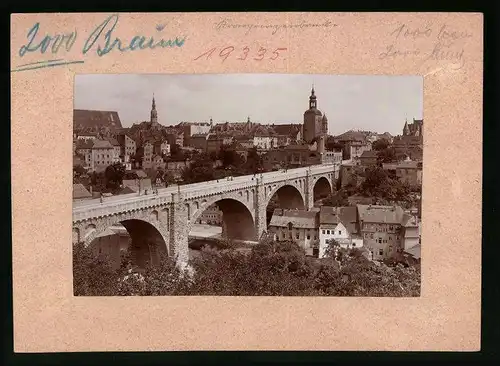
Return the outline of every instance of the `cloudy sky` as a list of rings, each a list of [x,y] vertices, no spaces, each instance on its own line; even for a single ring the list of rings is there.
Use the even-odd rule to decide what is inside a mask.
[[[123,127],[130,127],[133,123],[149,120],[153,92],[156,100],[159,122],[164,125],[172,125],[182,121],[203,122],[212,118],[214,123],[229,121],[246,121],[248,116],[253,122],[270,123],[302,123],[304,110],[308,109],[310,90],[313,83],[317,97],[318,108],[329,117],[329,134],[339,134],[350,129],[358,129],[401,134],[405,119],[423,119],[423,79],[419,76],[352,76],[273,74],[215,74],[183,75],[153,74],[93,74],[75,76],[75,109],[84,109],[118,111]]]

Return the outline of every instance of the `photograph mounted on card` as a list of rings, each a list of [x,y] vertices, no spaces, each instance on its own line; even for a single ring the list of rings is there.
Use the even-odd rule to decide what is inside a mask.
[[[482,121],[482,18],[480,14],[360,13],[61,13],[57,14],[13,14],[11,22],[12,137],[14,339],[16,352],[219,350],[368,350],[421,351],[478,350],[480,346],[481,250],[481,173]],[[450,263],[449,250],[462,253]],[[353,341],[363,331],[364,342]],[[463,155],[464,144],[470,147],[470,154]]]

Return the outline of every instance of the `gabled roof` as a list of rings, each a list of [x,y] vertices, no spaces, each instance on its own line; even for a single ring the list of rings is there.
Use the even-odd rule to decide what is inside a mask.
[[[401,224],[403,220],[404,210],[399,206],[390,206],[368,205],[359,205],[358,203],[357,207],[358,209],[359,219],[365,222],[374,223],[397,224]]]
[[[361,154],[360,158],[377,158],[377,152],[372,150],[366,150]]]
[[[91,149],[93,145],[93,141],[89,140],[79,139],[76,142],[76,149]]]
[[[289,136],[292,135],[296,135],[299,131],[300,133],[301,126],[297,124],[280,124],[278,125],[273,125],[273,128],[276,133],[280,135],[285,135]]]
[[[120,146],[119,142],[117,141],[118,140],[112,137],[111,137],[107,139],[110,143],[111,145],[116,146]]]
[[[93,143],[92,149],[108,149],[113,148],[113,146],[109,141],[105,140],[95,140]]]
[[[271,219],[270,226],[287,227],[291,222],[294,228],[306,228],[313,229],[318,227],[317,223],[318,219],[318,212],[301,210],[291,210],[275,209],[275,210]]]
[[[421,244],[418,244],[404,251],[407,253],[413,256],[414,258],[419,259],[421,258]]]
[[[359,131],[355,131],[351,130],[335,137],[337,140],[344,141],[358,141],[365,142],[366,138],[365,134]]]
[[[357,218],[357,211],[356,207],[351,206],[343,207],[320,206],[320,214],[319,221],[320,225],[336,225],[342,223],[351,234],[358,232],[356,226]]]
[[[74,109],[73,114],[73,123],[74,127],[78,128],[99,127],[122,128],[121,122],[117,111],[112,111],[86,110],[78,109]]]
[[[92,197],[92,194],[85,188],[83,184],[77,183],[79,184],[73,184],[73,199],[90,198]]]

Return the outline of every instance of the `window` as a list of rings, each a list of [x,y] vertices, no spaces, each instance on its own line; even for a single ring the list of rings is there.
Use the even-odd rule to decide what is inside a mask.
[[[322,230],[322,233],[325,234],[327,232],[324,230]]]
[[[297,231],[296,235],[296,239],[299,239],[299,234]]]
[[[343,233],[339,230],[338,233],[340,235]]]
[[[307,235],[307,239],[310,240],[310,235]]]
[[[383,249],[379,249],[379,255],[381,255],[382,257],[383,253]]]
[[[356,247],[356,243],[352,243],[352,246],[355,247]]]
[[[380,237],[378,240],[378,243],[382,243],[382,239]]]
[[[371,240],[372,239],[374,239],[374,236],[372,232],[370,235]]]
[[[389,252],[393,252],[392,251],[393,248],[391,244],[389,247]]]
[[[327,230],[327,234],[330,234],[330,230]]]

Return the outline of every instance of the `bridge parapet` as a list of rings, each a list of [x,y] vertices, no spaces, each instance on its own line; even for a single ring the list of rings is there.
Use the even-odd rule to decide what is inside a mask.
[[[116,214],[133,210],[140,210],[165,205],[172,202],[172,198],[171,194],[167,194],[163,195],[157,195],[145,196],[123,199],[125,200],[115,200],[106,202],[105,198],[103,202],[90,205],[81,206],[73,208],[72,221],[74,222]]]

